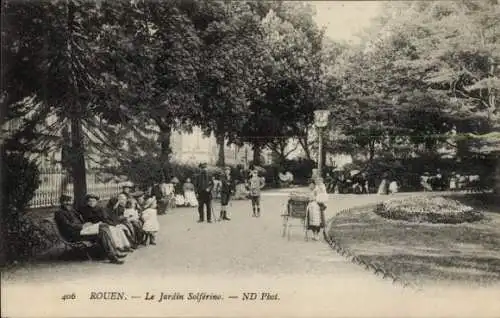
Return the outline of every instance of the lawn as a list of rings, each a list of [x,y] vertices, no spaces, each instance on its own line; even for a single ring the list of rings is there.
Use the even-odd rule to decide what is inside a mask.
[[[332,221],[329,232],[340,245],[348,249],[355,255],[366,262],[374,263],[386,270],[405,280],[421,286],[432,284],[449,284],[462,283],[478,285],[500,284],[500,205],[495,203],[488,198],[469,195],[454,198],[481,210],[485,213],[485,219],[475,223],[447,224],[411,223],[403,221],[394,221],[383,218],[373,213],[373,206],[353,210],[348,213],[338,214]]]

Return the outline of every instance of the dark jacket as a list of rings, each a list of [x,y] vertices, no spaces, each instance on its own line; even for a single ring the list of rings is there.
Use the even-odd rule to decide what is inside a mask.
[[[64,239],[68,241],[73,242],[81,240],[80,232],[83,227],[84,221],[81,215],[74,209],[66,209],[65,207],[61,207],[55,214],[55,221],[58,228],[60,232]]]
[[[202,172],[196,176],[195,181],[195,192],[198,194],[205,192],[206,193],[208,187],[208,194],[212,193],[213,188],[214,184],[211,177],[208,173],[204,172]]]
[[[86,205],[80,209],[80,212],[84,221],[84,222],[88,222],[95,223],[102,222],[107,224],[114,225],[114,220],[110,216],[106,210],[99,206],[93,207]]]
[[[229,179],[226,175],[222,175],[220,180],[221,182],[221,193],[231,193],[235,190],[236,184],[234,178],[230,177]]]

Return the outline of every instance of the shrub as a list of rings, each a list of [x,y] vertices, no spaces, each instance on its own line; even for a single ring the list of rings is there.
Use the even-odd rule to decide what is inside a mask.
[[[2,151],[2,178],[1,182],[2,192],[2,225],[4,228],[4,242],[6,243],[4,247],[5,256],[7,261],[19,260],[28,258],[34,254],[38,248],[42,248],[48,245],[45,233],[40,229],[30,220],[23,215],[26,207],[29,202],[33,197],[36,190],[40,184],[39,173],[36,163],[27,159],[23,154],[13,153],[9,153]]]
[[[168,182],[172,177],[176,177],[182,184],[187,178],[191,178],[200,172],[197,165],[193,164],[184,164],[175,162],[167,163],[162,163],[157,157],[139,157],[127,162],[123,163],[118,168],[108,169],[106,171],[116,175],[125,175],[135,184],[145,187],[162,181],[162,177],[164,176]],[[208,168],[210,174],[215,175],[221,173],[221,169],[216,167],[209,167]]]

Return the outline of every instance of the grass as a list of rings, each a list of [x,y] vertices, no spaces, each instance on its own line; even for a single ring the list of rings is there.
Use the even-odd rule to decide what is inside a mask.
[[[471,223],[449,224],[411,223],[410,222],[389,220],[376,215],[373,211],[373,207],[361,208],[346,214],[337,215],[331,222],[330,234],[335,237],[336,241],[363,260],[374,263],[391,272],[396,276],[419,285],[464,283],[477,285],[500,284],[500,204],[490,204],[488,200],[472,195],[454,198],[485,212],[485,217],[482,221]]]

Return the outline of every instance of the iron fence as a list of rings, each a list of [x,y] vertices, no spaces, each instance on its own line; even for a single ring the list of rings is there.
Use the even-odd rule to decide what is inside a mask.
[[[40,180],[41,182],[38,189],[36,190],[33,198],[28,205],[29,208],[43,208],[55,206],[59,205],[59,199],[62,194],[73,195],[73,185],[67,173],[60,169],[40,169]],[[108,199],[121,192],[124,182],[111,180],[107,181],[101,179],[99,172],[89,171],[87,174],[87,187],[88,193],[96,194],[102,199]]]

